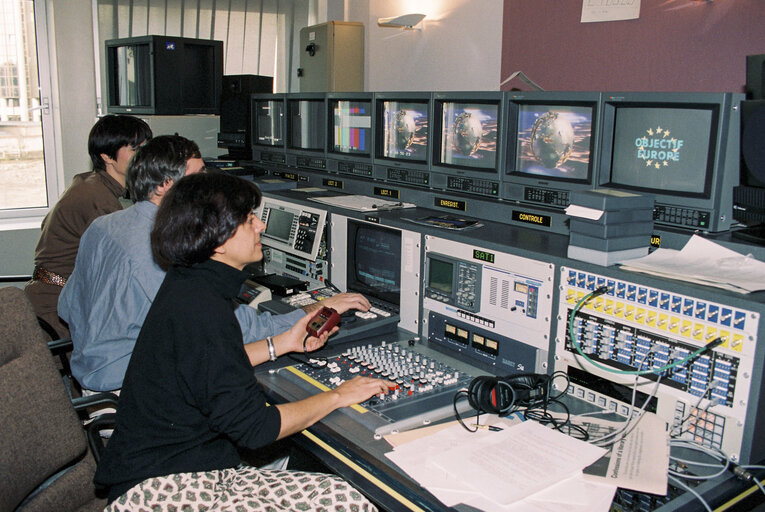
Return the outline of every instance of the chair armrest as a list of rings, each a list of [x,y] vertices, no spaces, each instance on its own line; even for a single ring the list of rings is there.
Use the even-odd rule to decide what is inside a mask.
[[[100,460],[101,455],[105,447],[105,441],[100,432],[113,429],[116,424],[116,413],[106,413],[95,418],[86,426],[86,433],[90,450],[97,464]]]
[[[118,403],[118,397],[115,393],[107,392],[102,392],[91,395],[74,398],[72,399],[72,403],[76,411],[83,411],[89,407],[106,405],[109,406],[116,407]]]

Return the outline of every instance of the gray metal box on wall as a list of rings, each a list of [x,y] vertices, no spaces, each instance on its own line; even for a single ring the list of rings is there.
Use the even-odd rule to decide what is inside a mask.
[[[326,23],[303,28],[300,32],[300,48],[302,49],[298,74],[301,92],[338,92],[363,91],[364,83],[364,25],[358,22],[349,22],[331,21]]]

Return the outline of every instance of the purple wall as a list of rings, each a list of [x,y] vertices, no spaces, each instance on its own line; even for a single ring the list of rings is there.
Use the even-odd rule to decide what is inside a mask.
[[[599,23],[580,23],[582,0],[504,0],[502,51],[502,80],[519,69],[546,90],[639,91],[670,91],[743,92],[745,83],[745,55],[765,53],[765,0],[642,0],[640,19]],[[528,90],[527,86],[516,78],[503,86],[503,90],[514,88]]]

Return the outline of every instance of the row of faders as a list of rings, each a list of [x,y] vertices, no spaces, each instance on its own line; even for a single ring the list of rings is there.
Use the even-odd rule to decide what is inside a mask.
[[[694,440],[720,449],[737,459],[742,454],[748,458],[745,440],[750,438],[755,418],[749,413],[757,408],[757,388],[754,364],[759,320],[759,313],[726,304],[562,266],[555,353],[555,370],[566,371],[572,379],[570,393],[618,414],[635,413],[629,408],[635,376],[626,372],[654,370],[638,379],[638,409],[653,390],[656,380],[661,377],[658,393],[647,409],[656,413],[670,424],[673,435]],[[679,364],[685,357],[720,337],[723,343],[695,360]],[[608,287],[606,293],[584,303],[571,323],[571,313],[584,297],[601,286]],[[590,360],[607,369],[597,367],[578,353],[575,343]]]

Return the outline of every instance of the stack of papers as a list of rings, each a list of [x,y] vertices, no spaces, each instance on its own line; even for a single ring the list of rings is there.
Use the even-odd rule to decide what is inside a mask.
[[[499,423],[503,428],[499,433],[481,429],[472,434],[457,424],[430,435],[398,446],[386,456],[445,504],[451,506],[461,503],[486,511],[530,512],[587,512],[608,511],[616,489],[615,485],[586,481],[581,470],[604,455],[604,449],[572,438],[532,421],[517,424]]]
[[[739,293],[748,293],[765,289],[765,264],[749,255],[744,255],[698,236],[694,234],[682,250],[660,249],[644,257],[623,262],[621,269],[634,271],[721,288]]]
[[[322,197],[320,196],[308,198],[311,200],[333,206],[356,211],[367,212],[407,208],[415,208],[415,204],[389,200],[361,195],[341,195],[337,196]]]

